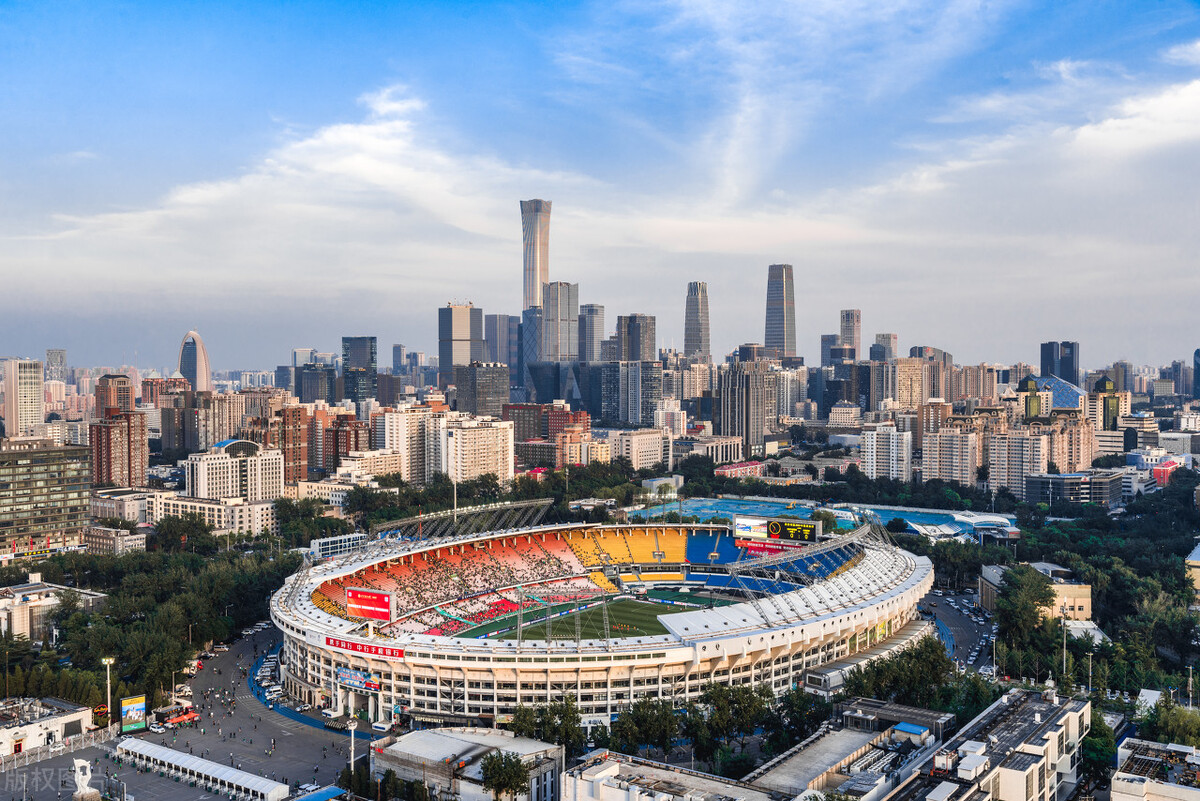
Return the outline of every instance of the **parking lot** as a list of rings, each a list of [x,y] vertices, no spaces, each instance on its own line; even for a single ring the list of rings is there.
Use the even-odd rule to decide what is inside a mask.
[[[187,682],[193,695],[189,699],[203,718],[194,724],[160,732],[142,732],[134,736],[191,754],[293,785],[314,782],[322,786],[334,783],[339,772],[348,763],[349,737],[285,717],[267,708],[250,693],[243,668],[248,671],[257,657],[279,642],[279,632],[271,628],[233,642],[228,650],[203,661],[203,668]],[[114,774],[139,801],[185,801],[220,797],[154,774],[138,773],[127,765],[119,768],[111,758],[112,748],[88,748],[69,756],[58,757],[0,775],[0,797],[22,798],[22,786],[31,800],[69,798],[74,788],[72,780],[72,758],[92,759],[95,776],[91,787],[98,788],[105,773]],[[356,753],[364,754],[367,744],[365,738],[357,738]]]
[[[953,659],[964,668],[979,671],[986,674],[990,673],[992,661],[992,643],[994,619],[976,605],[976,593],[947,593],[939,595],[940,590],[927,594],[921,602],[948,630],[953,640]]]

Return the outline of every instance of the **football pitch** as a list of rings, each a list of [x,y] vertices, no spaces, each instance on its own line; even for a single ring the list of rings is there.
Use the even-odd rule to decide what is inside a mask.
[[[628,637],[661,635],[666,633],[666,628],[657,620],[658,615],[684,610],[657,603],[623,599],[608,603],[608,614],[612,637]],[[606,637],[603,612],[600,606],[552,619],[552,638],[574,639],[576,632],[576,617],[579,616],[580,636],[584,639],[602,639]],[[526,623],[524,639],[545,639],[546,622]],[[514,630],[499,636],[498,639],[517,639],[519,633]]]

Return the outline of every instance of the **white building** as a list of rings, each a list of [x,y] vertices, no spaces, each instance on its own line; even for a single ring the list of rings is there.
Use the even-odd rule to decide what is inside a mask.
[[[856,404],[845,401],[839,401],[831,407],[828,420],[829,427],[857,427],[861,422],[861,410]]]
[[[165,516],[180,516],[191,513],[199,514],[212,528],[216,537],[231,534],[243,535],[278,534],[278,522],[276,518],[274,501],[264,501],[248,502],[240,498],[210,499],[190,497],[167,492],[156,492],[147,496],[147,523],[156,524]]]
[[[673,465],[671,446],[672,440],[668,432],[656,428],[647,428],[622,431],[608,431],[607,438],[612,447],[612,458],[624,457],[629,460],[635,470],[651,467],[661,462],[667,465],[669,470]],[[598,431],[593,430],[594,438]]]
[[[120,555],[133,552],[144,552],[146,548],[146,536],[144,531],[131,531],[121,528],[111,528],[99,526],[90,526],[84,533],[83,539],[86,551],[91,554],[104,555]]]
[[[425,431],[433,415],[432,408],[424,405],[409,405],[390,411],[377,414],[372,417],[372,443],[375,449],[391,451],[402,455],[399,472],[406,482],[422,483],[425,479]]]
[[[693,801],[715,799],[738,799],[742,801],[775,801],[780,796],[769,789],[687,769],[608,751],[600,750],[586,755],[582,763],[563,774],[563,798],[573,801]]]
[[[367,451],[352,451],[340,459],[337,475],[354,478],[368,476],[377,476],[395,474],[403,474],[409,458],[404,451],[393,449],[378,449]]]
[[[655,413],[654,427],[669,430],[673,437],[684,437],[687,432],[687,414],[680,409],[680,401],[675,398],[664,398]]]
[[[283,496],[284,464],[282,451],[275,449],[264,449],[256,443],[243,440],[229,440],[216,444],[209,452],[190,455],[184,466],[186,479],[186,495],[193,498],[221,499],[240,498],[248,502],[273,501]]]
[[[503,484],[511,482],[514,476],[514,427],[512,421],[503,421],[490,418],[477,418],[465,415],[453,414],[435,417],[426,436],[426,480],[431,479],[434,472],[443,472],[458,483],[488,474],[495,474]]]
[[[136,523],[148,523],[147,509],[148,499],[155,491],[124,488],[97,488],[92,490],[90,500],[90,516],[94,519],[113,518],[127,520]]]
[[[865,427],[860,439],[864,472],[871,479],[888,478],[904,481],[912,481],[912,433],[898,431],[894,425],[878,425]]]
[[[57,606],[59,594],[65,591],[76,592],[81,608],[87,611],[97,609],[108,599],[105,594],[88,590],[76,589],[41,581],[41,573],[29,573],[27,583],[0,588],[0,634],[22,635],[31,640],[44,640],[50,632],[50,615]]]
[[[44,372],[42,362],[28,359],[7,359],[4,364],[4,409],[5,432],[7,437],[27,436],[33,433],[33,427],[45,422]]]
[[[417,731],[373,744],[370,750],[372,777],[379,778],[391,769],[400,780],[424,782],[433,792],[433,797],[458,801],[493,801],[493,793],[483,788],[482,763],[491,754],[516,753],[529,771],[530,793],[515,796],[515,801],[556,801],[563,797],[560,792],[560,776],[565,764],[564,747],[528,738],[518,737],[503,729],[450,727]]]
[[[40,748],[63,742],[93,729],[91,708],[51,698],[10,698],[0,701],[0,717],[5,723],[0,729],[0,757],[35,751]],[[34,784],[32,775],[29,784]]]

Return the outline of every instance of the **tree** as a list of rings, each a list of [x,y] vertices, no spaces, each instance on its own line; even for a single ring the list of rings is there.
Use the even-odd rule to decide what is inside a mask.
[[[529,771],[519,754],[512,752],[494,752],[484,757],[481,764],[482,784],[485,790],[491,790],[496,801],[506,794],[511,798],[528,793],[530,788]]]
[[[538,731],[538,715],[536,710],[532,707],[520,704],[514,710],[513,718],[508,727],[516,736],[537,739]]]
[[[1042,619],[1044,610],[1052,606],[1056,597],[1050,579],[1027,565],[1018,565],[1005,571],[1002,586],[996,602],[996,611],[1000,635],[1011,648],[1026,648],[1031,644],[1032,636]]]
[[[1106,724],[1099,708],[1092,706],[1091,727],[1088,735],[1084,737],[1081,747],[1081,774],[1084,779],[1093,782],[1106,782],[1116,751],[1114,731]]]
[[[838,520],[834,513],[825,509],[819,509],[812,512],[811,519],[814,521],[820,521],[822,524],[822,532],[829,533],[837,529],[838,525]]]

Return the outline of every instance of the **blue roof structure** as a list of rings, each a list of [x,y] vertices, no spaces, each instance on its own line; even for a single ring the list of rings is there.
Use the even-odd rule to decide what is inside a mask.
[[[1062,409],[1080,408],[1083,404],[1083,400],[1086,395],[1085,391],[1079,387],[1058,377],[1051,375],[1049,376],[1033,376],[1040,391],[1050,391],[1052,395],[1051,408]]]
[[[329,801],[343,797],[347,791],[338,787],[331,785],[316,791],[298,797],[293,801]]]
[[[900,722],[893,727],[898,731],[909,734],[920,735],[927,734],[930,730],[926,727],[906,722]]]

